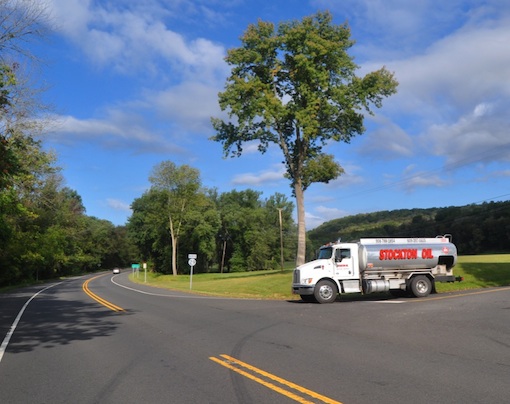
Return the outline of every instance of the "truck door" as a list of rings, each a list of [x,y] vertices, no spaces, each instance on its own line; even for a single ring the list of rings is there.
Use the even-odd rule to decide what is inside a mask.
[[[337,279],[353,279],[355,276],[353,268],[353,261],[350,248],[339,248],[335,250],[335,275]]]

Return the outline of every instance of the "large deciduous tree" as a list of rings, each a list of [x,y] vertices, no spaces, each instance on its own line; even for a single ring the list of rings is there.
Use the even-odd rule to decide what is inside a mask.
[[[197,194],[201,186],[200,175],[198,170],[187,165],[178,166],[170,161],[164,161],[155,167],[149,179],[152,184],[153,188],[164,193],[166,201],[165,213],[172,244],[172,269],[173,275],[177,275],[177,247],[182,228],[186,221],[188,212],[187,208]]]
[[[306,246],[304,192],[313,183],[321,182],[326,183],[342,174],[343,170],[330,154],[325,153],[324,148],[330,141],[341,141],[349,143],[352,137],[364,132],[364,113],[372,113],[371,106],[381,107],[383,98],[396,92],[397,83],[392,73],[383,68],[359,78],[354,72],[359,68],[348,53],[353,44],[347,24],[333,25],[331,13],[320,12],[303,20],[281,23],[276,30],[273,23],[260,21],[249,26],[241,38],[242,46],[229,50],[226,60],[232,69],[223,92],[219,94],[219,105],[229,113],[230,122],[215,118],[211,120],[217,134],[211,138],[223,144],[225,155],[241,156],[244,142],[256,141],[260,152],[265,153],[271,144],[275,144],[281,148],[288,177],[296,200],[298,217],[298,244],[296,265],[304,264]]]

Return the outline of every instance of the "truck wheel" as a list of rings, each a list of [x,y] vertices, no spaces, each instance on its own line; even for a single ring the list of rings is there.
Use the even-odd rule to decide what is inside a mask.
[[[330,281],[326,280],[322,280],[317,283],[314,290],[314,296],[318,303],[331,303],[335,301],[338,292],[335,284]]]
[[[300,296],[303,301],[308,303],[312,303],[316,302],[314,295],[300,295]]]
[[[424,297],[428,296],[431,292],[432,288],[431,280],[427,277],[422,275],[423,276],[418,276],[414,277],[411,281],[411,288],[412,294],[416,297]]]

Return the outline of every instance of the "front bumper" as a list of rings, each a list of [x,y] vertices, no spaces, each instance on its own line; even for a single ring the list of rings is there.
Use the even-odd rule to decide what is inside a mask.
[[[299,285],[293,285],[292,288],[292,292],[293,294],[306,295],[313,295],[314,291],[314,285],[305,285],[307,286]]]

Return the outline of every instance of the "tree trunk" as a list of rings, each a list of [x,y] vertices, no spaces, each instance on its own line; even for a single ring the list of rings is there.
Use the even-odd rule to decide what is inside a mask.
[[[170,216],[169,221],[170,233],[171,237],[172,251],[172,268],[173,276],[177,276],[177,259],[176,261],[177,253],[177,238],[174,231],[173,222]]]
[[[294,186],[294,190],[296,198],[297,211],[298,225],[298,246],[296,260],[296,266],[299,266],[305,263],[306,243],[306,232],[305,219],[304,196],[304,192],[301,185],[301,181],[297,180]]]
[[[226,250],[226,245],[227,243],[226,238],[223,243],[223,247],[221,263],[221,273],[223,273],[224,265],[225,254]]]

